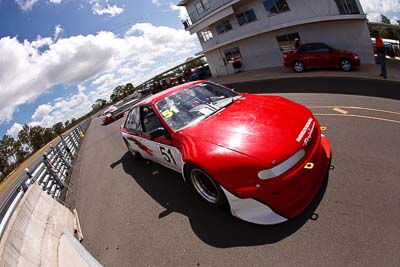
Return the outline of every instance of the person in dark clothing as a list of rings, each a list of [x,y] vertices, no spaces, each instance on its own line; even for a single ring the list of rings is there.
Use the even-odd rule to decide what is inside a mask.
[[[376,48],[378,59],[378,61],[381,66],[381,72],[380,76],[384,76],[383,77],[385,80],[387,77],[386,55],[386,49],[383,41],[381,37],[380,37],[378,33],[376,36]]]
[[[294,44],[295,48],[296,49],[300,47],[300,41],[297,37],[295,40],[295,46]]]

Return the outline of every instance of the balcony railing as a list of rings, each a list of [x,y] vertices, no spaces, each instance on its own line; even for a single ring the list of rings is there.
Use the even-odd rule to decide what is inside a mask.
[[[186,19],[181,21],[185,30],[192,25],[192,21],[191,23],[190,18],[188,18]]]
[[[203,13],[199,14],[197,10],[194,11],[189,13],[189,16],[192,23],[194,24],[198,21],[206,16],[212,12],[225,5],[229,3],[235,1],[233,0],[208,0],[209,2],[209,8],[205,10],[204,11]],[[190,26],[189,24],[188,28]]]

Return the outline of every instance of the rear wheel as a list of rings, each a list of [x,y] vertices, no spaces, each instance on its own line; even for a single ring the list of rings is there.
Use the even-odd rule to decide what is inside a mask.
[[[190,166],[187,171],[188,177],[193,188],[200,197],[210,205],[216,207],[222,207],[226,205],[227,201],[224,193],[219,185],[203,170],[195,166]]]
[[[343,71],[347,72],[351,70],[352,68],[352,66],[350,60],[349,60],[345,58],[343,59],[341,59],[340,63],[340,67]]]
[[[293,70],[298,73],[303,72],[304,70],[304,65],[303,63],[299,61],[295,61],[293,64]]]

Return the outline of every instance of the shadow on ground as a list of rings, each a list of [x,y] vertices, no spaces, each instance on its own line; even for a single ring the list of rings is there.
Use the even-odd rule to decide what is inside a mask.
[[[376,97],[386,98],[400,100],[400,83],[392,81],[371,79],[344,77],[339,78],[335,77],[299,77],[297,78],[283,78],[266,80],[262,80],[224,84],[229,87],[233,88],[239,92],[258,93],[270,93],[274,94],[279,93],[318,93],[356,95]]]
[[[159,220],[171,213],[176,212],[183,214],[188,217],[193,231],[199,238],[210,246],[222,248],[242,246],[251,246],[276,243],[286,238],[294,233],[306,223],[312,217],[317,217],[314,213],[320,202],[325,192],[328,182],[329,173],[325,178],[322,188],[310,206],[299,216],[295,219],[278,225],[270,226],[264,226],[248,223],[232,216],[228,210],[214,209],[198,198],[189,186],[184,183],[181,175],[160,165],[152,162],[140,161],[134,160],[131,154],[128,152],[123,155],[121,159],[111,164],[110,168],[114,168],[121,163],[124,171],[128,174],[155,200],[166,210],[159,214]],[[154,170],[159,170],[156,174]]]

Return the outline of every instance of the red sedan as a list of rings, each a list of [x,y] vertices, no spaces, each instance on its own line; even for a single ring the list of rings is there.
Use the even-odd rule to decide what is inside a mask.
[[[334,49],[327,45],[323,43],[308,43],[300,46],[299,48],[292,52],[284,53],[284,65],[289,68],[293,68],[294,72],[302,72],[306,69],[319,68],[340,68],[344,71],[349,71],[353,68],[360,66],[360,59],[358,55],[354,53],[344,50],[338,50]]]
[[[233,215],[247,221],[259,224],[277,224],[297,216],[311,203],[319,190],[329,167],[331,154],[329,140],[321,133],[319,123],[307,108],[298,104],[278,96],[263,96],[244,93],[240,94],[230,89],[211,82],[199,81],[177,86],[154,95],[138,103],[131,109],[121,130],[123,139],[131,153],[137,158],[146,158],[183,174],[184,181],[190,184],[199,197],[211,205],[216,206],[229,205]]]

